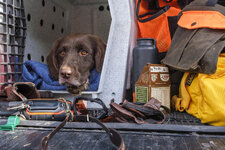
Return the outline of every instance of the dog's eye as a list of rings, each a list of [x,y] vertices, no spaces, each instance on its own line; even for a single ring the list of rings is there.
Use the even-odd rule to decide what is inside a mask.
[[[62,57],[64,57],[66,53],[65,51],[62,51],[58,54]]]
[[[79,53],[81,56],[85,56],[89,53],[85,50],[81,50],[80,52],[79,50]]]

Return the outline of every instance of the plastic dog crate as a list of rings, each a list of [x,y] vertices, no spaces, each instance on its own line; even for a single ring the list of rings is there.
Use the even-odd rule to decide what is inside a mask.
[[[21,0],[1,0],[0,3],[0,95],[5,85],[10,84],[11,84],[20,80],[23,62],[24,50],[26,34],[26,20],[24,10],[23,1]]]
[[[98,91],[84,91],[82,94],[89,97],[98,97],[104,100],[107,106],[112,98],[117,102],[121,102],[123,98],[126,85],[126,80],[130,73],[127,73],[128,59],[134,46],[136,37],[134,13],[135,5],[134,1],[128,0],[108,0],[64,0],[63,2],[60,0],[23,0],[23,4],[21,0],[1,0],[1,4],[2,8],[1,13],[3,16],[1,21],[2,25],[1,30],[3,47],[1,47],[1,53],[0,57],[1,65],[1,88],[8,84],[12,84],[20,79],[22,63],[27,60],[31,60],[46,63],[46,58],[51,48],[54,41],[60,37],[73,33],[90,33],[100,36],[107,44],[106,54],[100,81]],[[56,97],[64,97],[69,98],[72,96],[66,91],[52,91]],[[11,9],[16,13],[11,16],[10,13],[5,13]],[[18,47],[14,44],[11,42],[18,43]],[[19,33],[15,32],[18,27]],[[18,20],[21,24],[16,24]],[[14,51],[15,46],[18,50]],[[17,8],[18,4],[22,6]],[[12,37],[17,39],[15,40],[10,38]],[[94,106],[87,104],[91,107],[96,107]]]

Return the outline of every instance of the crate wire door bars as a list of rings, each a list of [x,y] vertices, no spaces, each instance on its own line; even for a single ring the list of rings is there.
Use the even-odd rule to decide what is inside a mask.
[[[0,0],[0,95],[2,95],[3,90],[6,85],[11,84],[20,80],[22,71],[23,59],[26,34],[26,23],[24,9],[23,0]]]

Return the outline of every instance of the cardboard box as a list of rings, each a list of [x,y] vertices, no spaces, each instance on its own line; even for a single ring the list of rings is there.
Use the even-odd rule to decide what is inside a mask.
[[[139,77],[138,81],[136,82],[135,89],[135,102],[139,102],[146,103],[152,97],[153,97],[159,100],[163,106],[170,108],[170,82],[168,66],[167,68],[165,65],[157,64],[146,64],[143,69],[141,74]]]

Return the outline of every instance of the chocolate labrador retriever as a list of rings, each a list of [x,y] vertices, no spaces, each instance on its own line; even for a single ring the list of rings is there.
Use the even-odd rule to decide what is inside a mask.
[[[67,86],[67,90],[71,93],[76,94],[80,94],[81,91],[87,89],[89,83],[88,79],[91,71],[94,67],[99,72],[101,72],[105,53],[106,46],[102,40],[97,36],[89,34],[72,34],[58,39],[54,42],[51,51],[47,57],[47,63],[49,68],[50,74],[52,78],[58,80],[61,85]]]

